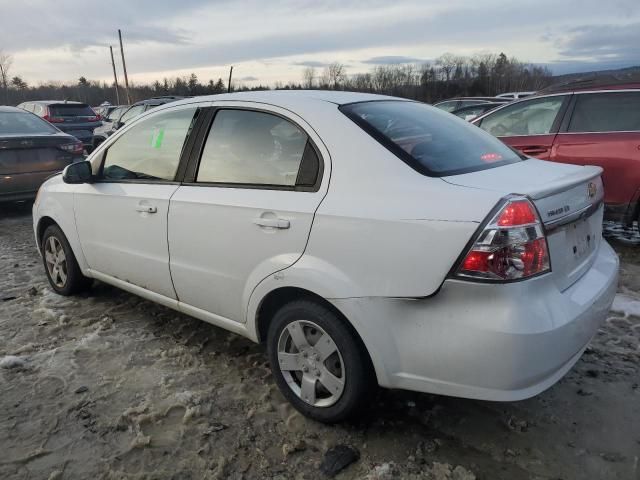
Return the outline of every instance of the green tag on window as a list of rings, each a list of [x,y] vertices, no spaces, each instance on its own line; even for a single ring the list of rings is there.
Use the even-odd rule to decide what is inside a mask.
[[[160,149],[162,146],[162,144],[164,136],[164,128],[155,131],[153,135],[152,134],[152,139],[151,144],[153,148]]]

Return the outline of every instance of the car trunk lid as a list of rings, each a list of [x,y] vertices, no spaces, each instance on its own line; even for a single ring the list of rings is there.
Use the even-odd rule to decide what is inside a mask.
[[[592,264],[598,247],[602,239],[603,189],[600,167],[567,165],[532,159],[492,169],[442,178],[449,183],[466,187],[500,192],[505,195],[512,194],[526,195],[533,201],[539,213],[547,235],[553,277],[560,290],[565,290],[581,277]]]
[[[8,175],[26,173],[54,171],[62,170],[67,165],[73,161],[73,155],[60,149],[60,145],[72,143],[76,141],[64,134],[55,135],[31,136],[6,136],[0,137],[0,175]]]

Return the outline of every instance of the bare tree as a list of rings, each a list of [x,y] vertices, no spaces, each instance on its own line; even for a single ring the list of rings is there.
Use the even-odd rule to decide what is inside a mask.
[[[333,62],[325,68],[322,78],[330,88],[337,89],[340,84],[346,80],[346,70],[344,65],[338,62]]]
[[[458,61],[458,57],[451,53],[446,52],[442,55],[436,59],[435,63],[440,69],[444,75],[444,79],[448,82],[451,78],[451,75],[455,68]]]
[[[13,60],[11,55],[6,54],[0,49],[0,80],[2,83],[5,93],[5,101],[8,105],[9,101],[9,97],[8,84],[9,73]]]
[[[303,71],[303,87],[307,89],[311,89],[314,88],[316,73],[315,68],[310,66],[310,67],[305,68]]]

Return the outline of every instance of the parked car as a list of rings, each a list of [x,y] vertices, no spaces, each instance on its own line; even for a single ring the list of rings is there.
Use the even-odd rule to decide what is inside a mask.
[[[155,97],[137,102],[130,106],[120,106],[109,114],[105,119],[102,126],[94,132],[93,148],[97,147],[116,131],[131,120],[144,112],[161,105],[185,98],[177,96],[165,96],[161,97]]]
[[[44,180],[54,173],[59,172],[72,162],[84,159],[82,143],[75,138],[59,130],[37,116],[15,107],[0,106],[0,202],[24,200],[34,198],[38,189]]]
[[[513,100],[514,99],[519,99],[528,97],[533,95],[537,92],[533,91],[525,91],[521,92],[509,92],[496,95],[497,98],[504,98]]]
[[[506,103],[510,101],[509,99],[502,99],[495,97],[459,97],[436,102],[433,106],[445,111],[450,112],[465,107],[478,105],[488,103]]]
[[[121,107],[120,105],[102,104],[96,107],[93,107],[94,112],[101,117],[102,121],[106,117],[117,108]]]
[[[527,155],[551,161],[581,165],[596,165],[604,168],[603,179],[606,189],[606,218],[629,224],[640,217],[640,88],[619,85],[607,87],[563,90],[518,101],[491,111],[473,121],[476,125],[499,138],[507,144]]]
[[[62,295],[74,294],[95,278],[265,344],[275,380],[285,397],[303,414],[325,422],[341,421],[370,402],[374,385],[497,401],[518,400],[535,395],[557,382],[578,359],[608,313],[617,288],[618,257],[602,237],[602,170],[523,158],[494,137],[452,115],[422,103],[382,96],[344,92],[269,91],[237,93],[195,98],[164,105],[137,117],[97,148],[87,161],[72,165],[43,185],[33,211],[35,233],[51,288]]]
[[[490,103],[484,103],[476,105],[468,106],[452,111],[451,113],[467,121],[470,121],[487,112],[504,104],[505,103],[492,102]]]
[[[39,116],[50,123],[55,125],[58,129],[75,137],[82,142],[85,147],[91,147],[93,143],[93,133],[95,128],[101,125],[100,118],[92,109],[89,105],[83,103],[71,101],[32,101],[21,103],[18,107],[35,114]]]

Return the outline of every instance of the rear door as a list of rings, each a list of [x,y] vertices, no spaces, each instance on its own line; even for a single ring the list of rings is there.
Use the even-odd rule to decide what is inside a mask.
[[[490,113],[473,123],[524,154],[542,159],[549,159],[551,155],[551,148],[571,95],[554,95],[545,97],[529,99],[511,104]]]
[[[175,193],[179,184],[176,180],[182,150],[190,132],[197,112],[196,106],[187,105],[167,111],[162,111],[141,120],[119,135],[105,150],[99,170],[94,172],[98,176],[94,183],[78,185],[74,192],[74,206],[77,229],[83,252],[91,270],[116,278],[172,299],[176,299],[169,271],[169,255],[167,239],[167,217],[170,197]]]
[[[220,108],[213,108],[207,113],[214,119],[203,128],[202,143],[194,152],[184,183],[171,198],[168,233],[171,257],[171,272],[179,302],[239,322],[244,322],[246,305],[253,288],[266,277],[293,264],[302,254],[306,246],[314,215],[326,191],[328,183],[328,154],[319,150],[320,141],[304,121],[290,112],[276,107],[249,107],[242,103],[236,103]]]
[[[611,206],[618,207],[622,214],[640,189],[640,91],[577,93],[573,102],[572,109],[555,141],[551,160],[580,165],[596,165],[604,168],[603,179],[605,190],[605,202]]]

